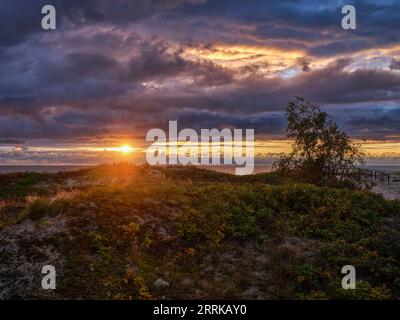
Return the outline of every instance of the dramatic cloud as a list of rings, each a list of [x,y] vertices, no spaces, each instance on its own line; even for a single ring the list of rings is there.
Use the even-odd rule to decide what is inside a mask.
[[[89,141],[124,136],[143,140],[148,129],[167,126],[168,120],[178,120],[181,127],[202,128],[223,127],[254,128],[258,137],[283,137],[285,126],[283,107],[292,96],[303,96],[320,104],[355,138],[400,140],[400,84],[399,3],[395,1],[355,1],[358,17],[356,30],[341,30],[341,1],[318,1],[314,0],[282,1],[161,0],[157,1],[95,0],[21,1],[0,1],[0,144],[17,144],[37,139]],[[40,29],[41,8],[43,4],[54,4],[57,9],[58,28],[54,32]]]

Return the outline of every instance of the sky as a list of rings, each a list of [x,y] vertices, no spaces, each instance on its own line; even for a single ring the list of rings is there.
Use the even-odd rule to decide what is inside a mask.
[[[256,136],[256,153],[272,156],[287,151],[291,145],[285,136],[286,120],[283,112],[287,102],[295,96],[302,96],[318,104],[356,141],[365,141],[365,150],[377,157],[400,158],[400,0],[371,1],[307,0],[272,1],[246,0],[57,0],[0,0],[0,164],[35,163],[94,163],[123,157],[114,155],[121,145],[129,145],[136,150],[144,149],[146,132],[153,128],[167,128],[168,121],[177,120],[179,128],[254,128]],[[41,7],[47,4],[54,5],[57,13],[57,30],[41,29]],[[351,3],[357,12],[357,30],[344,30],[341,26],[341,7]]]

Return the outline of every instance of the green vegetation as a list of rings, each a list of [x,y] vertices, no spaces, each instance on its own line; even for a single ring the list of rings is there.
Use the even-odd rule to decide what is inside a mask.
[[[25,174],[0,176],[3,183],[0,195],[0,245],[6,249],[0,260],[12,269],[16,254],[6,248],[11,245],[6,236],[27,223],[34,226],[33,230],[19,234],[19,258],[25,255],[26,261],[46,262],[46,249],[50,246],[58,252],[57,290],[51,296],[32,290],[25,294],[16,289],[7,295],[16,298],[75,298],[98,299],[208,298],[327,299],[383,299],[400,298],[400,202],[386,200],[370,192],[331,188],[299,183],[277,173],[269,173],[240,177],[189,167],[152,168],[145,166],[116,165],[98,167],[72,173],[35,175]],[[357,271],[357,290],[342,290],[341,285],[341,267],[348,264],[355,266]],[[169,286],[159,287],[154,285],[158,278],[167,281]],[[27,241],[27,234],[36,241]]]

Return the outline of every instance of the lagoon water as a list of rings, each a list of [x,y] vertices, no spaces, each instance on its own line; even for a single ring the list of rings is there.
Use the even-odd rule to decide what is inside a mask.
[[[87,167],[86,165],[0,165],[0,174],[3,174],[17,172],[26,172],[49,173],[55,173],[65,171],[69,171],[78,170]]]
[[[3,174],[15,172],[27,172],[50,173],[55,173],[59,172],[68,171],[78,170],[84,168],[90,167],[92,165],[0,165],[0,174]],[[365,167],[366,169],[389,172],[400,172],[400,165],[387,164],[389,165],[374,165],[372,164]],[[223,166],[225,165],[217,166],[213,166],[201,166],[201,168],[218,171],[218,172],[231,173],[233,174],[235,171],[235,166]],[[254,173],[270,172],[272,168],[272,164],[256,164],[254,169]]]

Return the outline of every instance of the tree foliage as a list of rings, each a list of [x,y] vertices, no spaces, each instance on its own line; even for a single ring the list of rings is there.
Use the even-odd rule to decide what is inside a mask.
[[[321,185],[361,187],[365,185],[364,177],[359,169],[360,165],[364,164],[364,154],[361,150],[360,145],[352,142],[348,134],[341,130],[336,123],[331,120],[326,113],[320,110],[320,107],[301,97],[296,97],[294,101],[289,101],[286,108],[286,116],[288,121],[287,136],[294,140],[293,148],[290,154],[282,157],[274,163],[274,168],[279,171],[292,174],[301,180]]]

